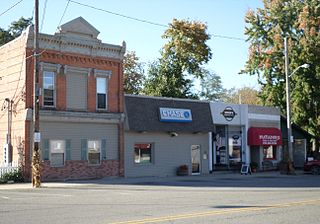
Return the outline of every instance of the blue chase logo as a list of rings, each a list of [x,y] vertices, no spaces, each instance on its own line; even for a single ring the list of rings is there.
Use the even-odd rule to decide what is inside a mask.
[[[189,109],[168,108],[167,108],[159,108],[160,116],[160,121],[163,122],[192,122],[192,117],[191,110]]]

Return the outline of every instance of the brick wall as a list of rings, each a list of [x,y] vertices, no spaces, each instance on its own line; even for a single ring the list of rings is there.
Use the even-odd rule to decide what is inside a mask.
[[[18,163],[23,161],[23,154],[25,138],[24,133],[25,128],[24,124],[25,120],[25,92],[26,88],[25,83],[26,66],[29,64],[29,60],[26,61],[26,41],[27,37],[24,32],[20,37],[5,44],[0,47],[0,107],[7,106],[5,99],[7,98],[13,102],[13,107],[12,120],[11,141],[13,148],[13,162]],[[4,160],[4,146],[7,142],[6,137],[8,130],[8,112],[7,107],[0,111],[0,165]]]
[[[106,160],[101,162],[101,165],[88,165],[88,161],[66,161],[65,166],[61,167],[50,167],[50,161],[46,161],[42,162],[41,167],[41,177],[43,181],[54,180],[78,179],[84,179],[101,178],[109,176],[119,176],[119,162],[115,160]]]
[[[123,90],[122,71],[121,66],[122,62],[119,60],[104,58],[94,57],[94,58],[87,56],[74,54],[70,54],[46,50],[41,56],[39,61],[43,62],[64,65],[75,67],[84,68],[91,68],[101,70],[111,70],[112,72],[111,78],[109,79],[108,86],[108,112],[111,112],[115,113],[119,112],[123,112]],[[62,110],[66,109],[66,79],[65,74],[59,74],[56,81],[57,83],[56,95],[57,109]],[[87,111],[92,112],[96,112],[96,78],[91,74],[88,78],[88,95],[87,93],[88,100],[87,104],[88,106]],[[63,69],[59,70],[62,72]]]

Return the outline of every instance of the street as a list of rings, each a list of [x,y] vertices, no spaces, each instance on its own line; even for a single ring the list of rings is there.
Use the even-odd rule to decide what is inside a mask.
[[[249,176],[244,176],[233,174],[216,176],[197,176],[166,178],[124,179],[118,179],[76,182],[68,183],[49,183],[43,184],[43,188],[33,189],[28,185],[12,185],[0,186],[0,222],[8,224],[13,223],[42,223],[49,224],[53,223],[66,224],[75,223],[79,224],[90,223],[111,223],[115,224],[126,223],[220,223],[240,224],[267,223],[319,223],[320,217],[320,177],[306,174],[291,176],[272,174],[261,174]]]

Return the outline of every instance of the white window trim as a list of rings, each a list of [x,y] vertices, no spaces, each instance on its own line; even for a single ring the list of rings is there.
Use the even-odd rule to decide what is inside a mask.
[[[49,141],[49,156],[50,166],[53,167],[63,167],[65,166],[66,158],[66,140],[52,139],[50,140]],[[60,141],[64,142],[63,159],[63,165],[52,165],[51,162],[51,157],[52,151],[51,153],[52,148],[51,147],[51,142],[54,141]]]
[[[88,139],[87,142],[87,157],[88,165],[91,166],[100,166],[102,161],[102,149],[101,151],[102,142],[101,140],[93,139]],[[99,142],[100,146],[100,152],[99,150],[100,155],[99,164],[91,164],[89,161],[89,141],[95,141]]]
[[[42,106],[46,108],[56,108],[56,73],[53,71],[48,70],[44,70],[42,73],[42,88],[41,92],[42,96]],[[53,103],[54,105],[52,106],[48,105],[44,105],[44,100],[45,102],[44,96],[45,98],[44,92],[45,88],[44,87],[44,77],[46,72],[52,72],[54,77],[53,78],[54,85],[52,86],[54,86]]]
[[[97,76],[96,79],[96,110],[99,111],[107,111],[109,106],[108,102],[109,102],[108,98],[109,94],[108,95],[109,89],[109,77],[107,76],[108,77],[104,76]],[[98,78],[104,78],[106,81],[106,107],[104,108],[98,108],[98,98],[97,83]]]

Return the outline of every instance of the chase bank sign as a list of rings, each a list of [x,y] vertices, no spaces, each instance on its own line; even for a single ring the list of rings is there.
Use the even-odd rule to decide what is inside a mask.
[[[192,117],[191,110],[189,109],[168,108],[167,108],[159,108],[160,116],[160,121],[165,122],[192,122]]]

